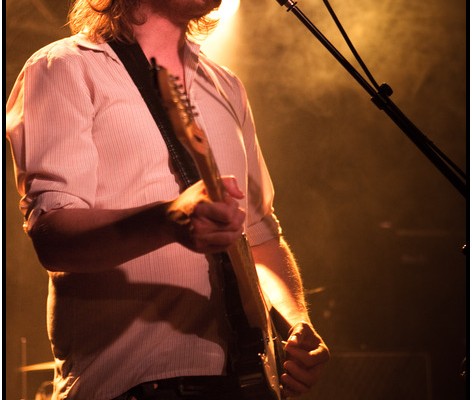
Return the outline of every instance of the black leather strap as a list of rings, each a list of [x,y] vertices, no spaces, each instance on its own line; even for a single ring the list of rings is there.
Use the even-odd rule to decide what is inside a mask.
[[[150,64],[138,43],[134,43],[130,44],[117,41],[109,41],[108,43],[118,56],[130,75],[142,96],[162,135],[167,146],[172,162],[172,166],[178,174],[185,189],[200,179],[198,171],[191,157],[175,135],[166,112],[161,102],[157,80],[157,70]]]

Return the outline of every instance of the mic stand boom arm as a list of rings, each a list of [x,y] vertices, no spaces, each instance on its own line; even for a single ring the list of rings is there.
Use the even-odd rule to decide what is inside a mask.
[[[329,41],[309,20],[296,5],[296,1],[290,0],[276,0],[280,5],[287,7],[287,12],[292,12],[357,81],[367,92],[371,97],[372,102],[380,109],[384,111],[393,121],[423,153],[440,171],[459,192],[465,197],[467,193],[465,181],[467,176],[419,130],[401,111],[393,102],[390,97],[393,92],[389,85],[384,83],[376,89],[366,81],[363,77],[343,56]]]

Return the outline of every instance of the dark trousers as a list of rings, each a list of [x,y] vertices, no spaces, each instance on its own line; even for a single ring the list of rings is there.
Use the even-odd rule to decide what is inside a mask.
[[[202,376],[198,377],[181,377],[161,380],[143,383],[133,388],[112,400],[177,400],[181,399],[190,400],[241,400],[242,396],[237,382],[235,378],[223,376]]]

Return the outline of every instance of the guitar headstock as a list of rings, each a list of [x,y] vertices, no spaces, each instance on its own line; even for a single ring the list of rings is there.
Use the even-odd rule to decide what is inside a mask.
[[[160,67],[158,70],[157,82],[158,82],[162,101],[171,122],[174,132],[178,139],[191,155],[206,186],[210,199],[214,201],[223,201],[225,189],[222,184],[216,163],[214,158],[206,136],[202,129],[196,124],[193,109],[183,87],[179,82],[177,78],[173,76],[164,68]]]
[[[158,83],[162,101],[171,122],[176,135],[181,143],[182,143],[192,155],[195,152],[205,155],[209,152],[209,148],[208,141],[205,134],[198,126],[195,121],[194,109],[191,104],[183,87],[178,78],[172,75],[164,67],[158,67]]]

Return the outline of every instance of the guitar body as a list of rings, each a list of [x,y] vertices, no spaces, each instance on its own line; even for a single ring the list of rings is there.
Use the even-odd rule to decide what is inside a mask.
[[[239,384],[244,400],[278,400],[282,398],[280,391],[279,374],[282,369],[284,354],[282,343],[273,326],[267,330],[251,326],[246,315],[240,293],[239,285],[231,263],[226,254],[222,258],[222,266],[225,276],[225,283],[224,292],[228,319],[233,333],[233,340],[230,344],[230,369],[238,378]]]
[[[246,237],[242,235],[226,252],[217,256],[221,262],[225,277],[225,285],[224,289],[228,319],[233,332],[233,339],[230,344],[230,368],[238,378],[244,400],[283,400],[279,379],[282,369],[284,352],[281,339],[277,333],[270,315],[270,307],[260,287],[256,269]],[[159,92],[176,136],[192,157],[207,190],[210,200],[215,201],[223,201],[225,192],[217,166],[205,134],[195,123],[190,105],[181,87],[171,75],[163,68],[159,68],[158,73]]]
[[[277,400],[281,399],[280,388],[275,386],[279,384],[278,380],[278,376],[268,376],[268,371],[272,371],[272,367],[268,369],[266,364],[269,362],[268,357],[269,352],[265,345],[264,333],[259,328],[253,328],[245,333],[243,337],[238,337],[239,358],[235,363],[235,373],[238,378],[240,387],[244,400],[251,400],[255,399],[266,400]]]

